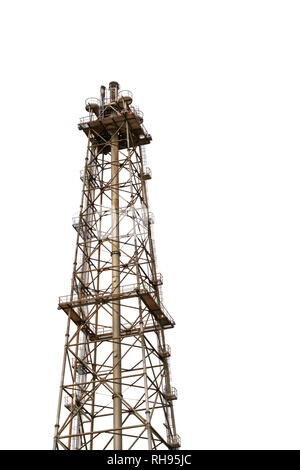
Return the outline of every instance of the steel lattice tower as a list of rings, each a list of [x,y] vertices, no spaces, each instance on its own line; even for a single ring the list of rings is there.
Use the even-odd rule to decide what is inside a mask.
[[[165,342],[165,330],[174,327],[174,321],[163,306],[161,299],[162,276],[157,273],[154,243],[152,232],[153,217],[149,210],[146,183],[151,177],[151,172],[145,165],[144,146],[150,143],[151,137],[143,126],[143,114],[137,108],[132,106],[132,94],[128,91],[119,91],[118,82],[110,82],[108,96],[103,85],[100,90],[100,98],[90,98],[86,100],[87,117],[81,119],[78,127],[86,134],[88,141],[84,169],[81,174],[82,190],[79,215],[73,219],[73,226],[77,232],[77,238],[70,295],[60,297],[58,308],[67,314],[66,336],[53,449],[91,450],[96,449],[177,449],[181,442],[176,432],[173,405],[178,393],[171,385],[169,365],[170,349]]]

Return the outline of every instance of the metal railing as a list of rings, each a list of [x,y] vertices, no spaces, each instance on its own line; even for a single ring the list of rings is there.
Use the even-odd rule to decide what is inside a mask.
[[[129,292],[133,291],[137,289],[137,284],[133,283],[135,284],[131,284],[123,286],[122,286],[119,288],[120,292],[124,293],[125,292]]]
[[[142,123],[140,123],[140,126],[143,131],[144,135],[147,137],[151,137],[149,133],[147,131]]]
[[[90,97],[85,100],[85,105],[86,107],[90,105],[98,105],[100,108],[101,103],[99,99],[94,97]]]
[[[142,146],[141,149],[141,155],[144,168],[145,167],[147,166],[147,157],[146,150],[144,146]]]
[[[86,226],[89,222],[89,224],[95,220],[93,219],[88,222],[87,221],[86,219],[89,217],[93,217],[93,214],[88,214],[84,216],[83,215],[81,221],[83,226]],[[72,225],[75,226],[79,225],[80,217],[81,216],[77,216],[72,218]]]
[[[74,358],[72,358],[71,364],[72,362],[72,367],[74,367],[76,362],[76,372],[80,375],[84,375],[88,372],[87,371],[83,364],[79,361]]]
[[[95,97],[90,97],[85,100],[85,106],[92,105],[98,105],[99,107],[103,104],[107,104],[111,103],[110,97],[109,94],[102,99]],[[133,98],[133,94],[131,91],[127,90],[122,90],[118,92],[117,99],[118,100],[122,98],[130,98],[132,102]]]
[[[151,179],[152,177],[152,172],[150,168],[149,167],[145,167],[144,170],[143,175],[144,179]]]
[[[85,108],[88,110],[89,105],[91,108],[96,105],[100,110],[103,105],[107,105],[114,102],[111,102],[109,94],[101,99],[94,97],[90,97],[85,100]],[[123,98],[125,100],[129,98],[131,103],[133,99],[133,95],[131,91],[127,90],[122,90],[118,92],[117,101]],[[129,111],[133,112],[134,114],[142,120],[144,115],[142,111],[136,106],[130,106]],[[87,123],[98,119],[98,116],[89,115],[91,116],[80,117],[80,123]]]
[[[171,354],[171,350],[170,346],[166,344],[165,346],[159,346],[158,349],[158,354],[163,357],[169,357]]]
[[[181,439],[179,435],[177,434],[172,434],[169,432],[167,432],[167,440],[169,445],[174,448],[178,448],[181,447]]]
[[[65,396],[64,399],[64,404],[66,408],[70,410],[72,405],[72,398],[68,396]],[[79,399],[76,398],[76,400],[74,398],[73,403],[73,410],[77,409],[75,408],[81,405]],[[74,402],[76,401],[76,403]]]
[[[126,98],[129,97],[132,101],[133,97],[133,93],[131,91],[127,90],[123,90],[119,91],[118,95],[118,99],[122,98]]]
[[[148,215],[148,219],[151,225],[152,224],[155,222],[154,214],[151,212],[149,212]]]
[[[97,228],[98,223],[94,220],[87,221],[83,216],[79,225],[80,218],[78,216],[72,218],[72,226],[78,233],[79,229],[80,224],[80,235],[83,238],[95,239],[105,241],[115,241],[127,238],[144,237],[148,237],[147,224],[142,223],[145,228],[144,230],[139,230],[136,234],[133,229],[130,230],[125,233],[121,232],[118,236],[113,236],[111,228],[105,231],[102,231]],[[103,215],[104,216],[108,215],[105,212]]]
[[[162,303],[160,303],[160,308],[164,315],[169,321],[169,322],[174,324],[175,323],[174,320],[169,313]]]
[[[59,305],[63,304],[81,302],[84,304],[89,304],[103,296],[110,296],[114,294],[110,285],[107,289],[99,290],[93,292],[93,295],[86,296],[83,292],[80,294],[67,295],[59,297]],[[144,280],[144,284],[139,288],[138,288],[137,284],[131,284],[119,287],[119,292],[122,294],[129,294],[134,292],[141,293],[148,293],[154,295],[156,294],[151,287]],[[159,306],[160,309],[171,324],[175,324],[174,320],[161,302]]]
[[[116,99],[117,101],[122,98],[130,98],[132,101],[133,97],[133,93],[131,91],[127,90],[120,90],[117,95]],[[103,101],[100,101],[101,103],[106,104],[114,103],[116,101],[111,101],[110,98],[110,93],[108,92],[107,96],[104,97]]]
[[[91,122],[95,121],[99,119],[98,116],[94,115],[95,114],[91,114],[88,116],[80,117],[80,124],[87,124],[90,122]],[[130,111],[131,111],[141,120],[143,120],[143,112],[138,109],[131,106],[129,110]],[[142,133],[139,135],[142,137],[147,136],[145,137],[150,137],[149,133],[146,130],[142,123],[140,121],[140,124],[139,124],[142,130]],[[100,120],[103,116],[103,115],[100,111]]]
[[[141,208],[142,213],[140,215],[139,213],[142,222],[145,227],[149,226],[148,225],[148,221],[151,224],[153,224],[155,220],[154,215],[152,212],[147,212],[147,209]]]
[[[159,286],[157,285],[162,285],[163,283],[163,275],[160,273],[156,273],[156,279],[152,279],[152,282],[153,284]]]
[[[85,116],[80,118],[80,123],[86,123],[94,121],[95,121],[99,118],[95,115],[88,115],[90,116]]]
[[[143,113],[138,107],[131,106],[130,108],[130,112],[131,111],[135,114],[141,119],[143,119],[144,114]]]
[[[148,219],[148,215],[147,210],[145,207],[126,206],[124,207],[120,207],[117,212],[120,216],[132,216],[132,211],[134,211],[135,215],[139,217],[143,220]],[[98,211],[91,211],[87,213],[83,212],[82,215],[82,220],[86,219],[87,217],[94,216],[94,215],[98,218],[102,216],[104,216],[111,215],[113,212],[116,213],[116,210],[114,210],[109,207],[103,207],[102,205],[102,209]],[[149,217],[153,220],[154,220],[154,216],[152,212],[149,212]],[[74,215],[73,219],[74,221],[77,217],[79,219],[80,215],[76,214],[77,215]]]
[[[178,393],[176,388],[174,387],[170,387],[169,391],[166,387],[163,391],[163,394],[167,400],[176,400],[178,396]]]
[[[61,296],[59,298],[59,303],[77,302],[80,301],[84,302],[95,299],[95,298],[100,297],[104,295],[111,295],[112,293],[111,286],[110,286],[106,289],[98,290],[93,293],[94,295],[85,296],[83,293],[80,295],[77,294]],[[129,284],[131,285],[127,285],[119,287],[120,294],[121,293],[127,293],[132,292],[137,289],[137,284]]]
[[[140,325],[138,324],[134,324],[127,322],[122,322],[121,320],[121,332],[133,330],[140,329]],[[96,330],[96,334],[99,335],[110,334],[112,331],[112,327],[110,326],[111,327],[98,326]]]

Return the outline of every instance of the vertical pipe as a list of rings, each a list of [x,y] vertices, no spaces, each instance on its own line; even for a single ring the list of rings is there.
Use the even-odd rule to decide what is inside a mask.
[[[106,87],[102,85],[100,89],[101,104],[104,105],[105,103],[105,99]]]
[[[109,83],[110,98],[110,102],[116,102],[118,98],[118,94],[119,86],[118,82],[113,81]]]
[[[118,136],[116,132],[111,138],[111,202],[112,224],[112,294],[119,298],[120,288],[120,262],[119,239],[119,166],[118,143]],[[122,435],[121,431],[122,423],[121,381],[121,354],[120,331],[120,299],[112,301],[112,323],[113,345],[113,417],[114,439],[114,450],[122,450]]]

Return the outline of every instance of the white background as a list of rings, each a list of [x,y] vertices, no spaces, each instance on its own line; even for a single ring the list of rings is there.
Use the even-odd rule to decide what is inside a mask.
[[[2,1],[0,15],[1,73],[1,254],[1,434],[1,449],[51,449],[56,410],[66,317],[57,307],[57,296],[69,293],[75,240],[71,219],[79,209],[80,187],[79,173],[84,161],[86,138],[76,129],[79,117],[85,115],[84,104],[85,97],[98,95],[100,85],[115,80],[134,93],[134,101],[145,113],[144,123],[154,140],[146,152],[154,176],[149,183],[150,204],[156,218],[155,231],[159,268],[164,276],[164,302],[177,323],[175,329],[167,334],[172,350],[172,379],[179,392],[176,408],[177,425],[184,449],[271,449],[300,448],[299,310],[300,306],[300,200],[299,127],[300,123],[299,2],[287,0],[126,1]]]

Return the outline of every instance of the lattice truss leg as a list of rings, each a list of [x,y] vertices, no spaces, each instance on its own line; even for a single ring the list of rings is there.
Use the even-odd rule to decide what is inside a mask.
[[[59,308],[68,315],[65,347],[54,441],[54,449],[155,449],[178,448],[180,444],[176,433],[173,406],[173,402],[177,397],[175,388],[171,387],[169,365],[170,350],[165,341],[165,329],[174,327],[174,322],[161,303],[162,278],[156,271],[155,252],[151,233],[153,219],[148,207],[146,181],[149,177],[145,165],[144,148],[138,140],[134,126],[129,118],[131,113],[140,127],[141,120],[124,101],[122,110],[120,103],[104,105],[96,124],[90,108],[90,120],[84,130],[88,138],[88,143],[84,169],[81,175],[83,185],[79,216],[73,219],[73,225],[77,232],[77,240],[72,281],[71,296],[60,297]]]

